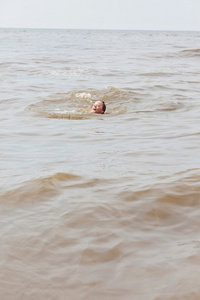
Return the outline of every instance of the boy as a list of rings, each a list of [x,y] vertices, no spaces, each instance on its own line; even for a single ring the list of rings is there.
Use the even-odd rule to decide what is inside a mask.
[[[90,113],[104,114],[104,113],[106,110],[106,106],[104,102],[105,101],[96,101],[93,106],[91,110],[90,109]]]

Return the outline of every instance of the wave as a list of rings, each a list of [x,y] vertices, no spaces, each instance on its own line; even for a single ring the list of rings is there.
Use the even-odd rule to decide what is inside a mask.
[[[22,183],[20,187],[11,190],[6,192],[1,192],[0,197],[2,199],[1,203],[12,204],[28,203],[32,202],[43,201],[59,195],[61,187],[63,188],[72,183],[73,182],[80,180],[79,176],[67,173],[57,173],[53,175],[45,178],[39,178],[30,180]]]
[[[106,112],[108,114],[115,114],[113,115],[124,113],[126,110],[124,105],[120,101],[123,97],[127,99],[128,93],[130,97],[130,91],[126,91],[115,89],[117,88],[109,87],[107,89],[99,90],[90,89],[86,90],[79,90],[66,93],[59,93],[51,96],[51,99],[42,101],[35,104],[32,104],[25,108],[27,110],[43,114],[47,117],[54,118],[82,119],[92,117],[93,114],[88,114],[88,110],[92,107],[93,103],[98,100],[105,102],[108,108]]]
[[[200,56],[200,49],[196,48],[198,49],[186,49],[181,51],[181,53],[191,56]]]
[[[92,188],[97,189],[100,187],[111,184],[112,185],[115,181],[98,178],[89,178],[80,176],[75,174],[59,172],[52,175],[46,177],[42,177],[22,182],[20,186],[7,191],[1,191],[0,194],[1,204],[11,205],[15,205],[35,203],[43,201],[47,201],[53,199],[57,199],[63,195],[66,195],[63,197],[70,198],[74,193],[75,190],[77,194],[76,201],[81,201],[80,197],[85,197],[81,189],[87,189],[91,190]]]
[[[48,100],[43,100],[37,103],[29,105],[26,109],[27,110],[42,114],[47,117],[52,118],[82,119],[94,117],[94,114],[87,113],[95,101],[99,100],[105,102],[107,106],[106,114],[115,116],[123,114],[127,112],[136,113],[147,112],[145,113],[160,111],[167,111],[176,110],[182,107],[182,103],[176,100],[152,99],[152,95],[148,93],[145,89],[130,89],[132,88],[118,89],[113,87],[109,87],[101,90],[90,89],[84,90],[79,90],[63,93],[58,93],[50,96]],[[153,90],[159,90],[166,89],[164,86],[158,85],[151,89]],[[171,89],[168,86],[167,89]]]
[[[171,77],[177,75],[173,72],[147,72],[147,73],[145,72],[143,73],[139,73],[138,76],[151,77]]]
[[[131,186],[124,191],[121,190],[121,183],[124,180],[132,182],[132,179],[127,177],[126,179],[115,177],[117,178],[108,179],[95,177],[93,178],[85,177],[70,173],[56,173],[50,176],[33,179],[24,182],[23,181],[19,187],[6,191],[1,191],[0,195],[1,203],[13,203],[30,202],[50,199],[53,197],[59,197],[62,193],[67,191],[67,195],[70,197],[70,191],[75,191],[79,197],[90,199],[89,195],[84,195],[83,190],[88,190],[88,193],[93,192],[98,192],[100,198],[104,199],[106,193],[112,194],[113,191],[115,201],[119,201],[123,205],[124,202],[132,202],[139,201],[138,204],[147,207],[153,205],[151,204],[166,207],[199,207],[200,205],[199,199],[200,191],[199,183],[200,179],[200,169],[192,169],[184,172],[174,173],[172,176],[164,178],[157,178],[157,185],[151,184],[146,185],[141,183],[140,187],[131,188]]]

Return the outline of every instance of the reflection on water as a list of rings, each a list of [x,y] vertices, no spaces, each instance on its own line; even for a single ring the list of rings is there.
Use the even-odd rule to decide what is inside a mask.
[[[0,100],[1,139],[0,150],[1,187],[0,194],[1,240],[0,253],[1,261],[0,284],[0,295],[4,300],[31,299],[119,299],[158,300],[199,299],[200,292],[199,283],[199,197],[200,193],[199,118],[199,33],[110,31],[36,30],[1,30],[0,37],[6,41],[2,47],[0,65],[2,85]],[[97,100],[104,100],[107,106],[106,115],[86,114],[87,109]]]

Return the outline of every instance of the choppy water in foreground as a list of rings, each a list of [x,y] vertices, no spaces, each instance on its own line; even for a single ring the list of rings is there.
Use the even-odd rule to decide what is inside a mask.
[[[200,273],[199,269],[200,251],[199,227],[200,223],[200,107],[199,103],[200,89],[200,32],[149,32],[119,31],[0,29],[0,78],[1,82],[0,105],[1,137],[0,150],[1,163],[0,198],[0,262],[0,295],[3,300],[85,299],[90,300],[124,299],[129,300],[195,300],[200,298]],[[107,105],[106,115],[92,115],[85,112],[97,100],[104,100]]]

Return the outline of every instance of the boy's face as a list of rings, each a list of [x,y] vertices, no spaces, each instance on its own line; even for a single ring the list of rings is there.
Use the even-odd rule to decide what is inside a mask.
[[[103,103],[100,101],[96,101],[93,106],[92,108],[92,112],[95,113],[102,114],[103,112]]]

